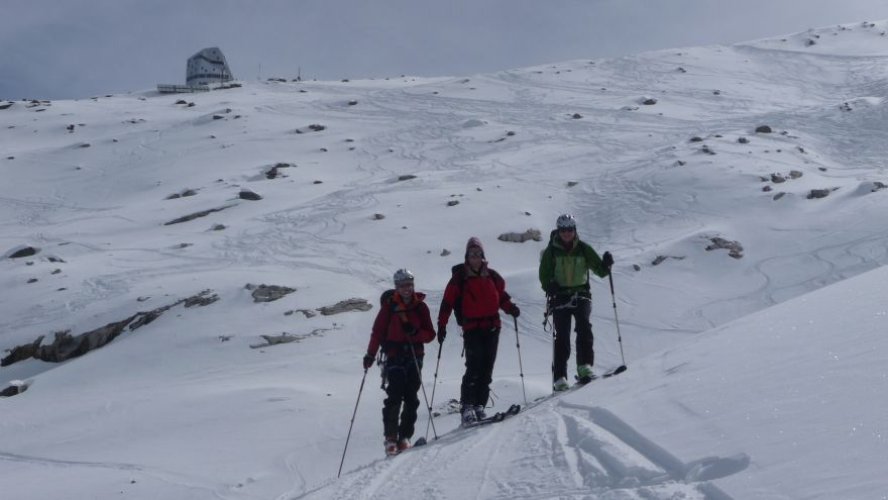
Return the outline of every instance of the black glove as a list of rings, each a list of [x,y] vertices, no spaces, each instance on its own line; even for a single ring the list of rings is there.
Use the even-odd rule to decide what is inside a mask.
[[[555,281],[551,281],[546,287],[546,294],[550,296],[555,296],[560,290],[560,286]]]
[[[602,259],[602,263],[609,271],[612,266],[613,266],[614,262],[614,261],[613,257],[609,251],[607,251],[603,254]]]
[[[402,324],[403,331],[407,336],[411,337],[416,335],[418,331],[416,327],[412,324],[408,322]]]
[[[447,332],[446,331],[446,326],[440,324],[438,328],[437,339],[439,343],[439,344],[443,344],[444,341],[446,337]]]
[[[368,369],[373,365],[374,361],[374,356],[368,355],[370,354],[366,354],[363,358],[363,366],[366,371]]]
[[[518,318],[520,315],[520,310],[518,306],[513,304],[511,309],[508,313],[515,318]]]

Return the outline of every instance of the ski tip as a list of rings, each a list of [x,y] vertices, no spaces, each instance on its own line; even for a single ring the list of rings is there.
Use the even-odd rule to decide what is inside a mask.
[[[419,446],[423,446],[427,444],[427,441],[425,437],[420,437],[414,442],[412,446],[415,447]]]
[[[621,365],[613,370],[604,374],[603,376],[604,378],[608,378],[622,373],[626,371],[627,371],[628,367],[625,365]]]

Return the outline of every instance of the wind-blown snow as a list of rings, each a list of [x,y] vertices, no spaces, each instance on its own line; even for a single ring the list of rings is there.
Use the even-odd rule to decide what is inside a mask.
[[[416,498],[455,499],[888,498],[886,399],[888,392],[888,307],[884,302],[888,240],[885,131],[888,127],[888,21],[823,29],[745,44],[668,50],[609,60],[581,60],[468,77],[257,84],[203,94],[171,96],[146,92],[80,101],[18,102],[0,112],[0,288],[0,348],[7,350],[66,329],[75,335],[210,289],[220,298],[206,307],[178,307],[96,351],[58,365],[30,359],[0,368],[0,389],[19,379],[30,385],[25,393],[0,400],[0,490],[5,498],[261,499]],[[453,413],[434,420],[439,441],[391,459],[383,459],[378,369],[367,374],[341,478],[336,476],[362,377],[361,361],[376,310],[310,318],[301,313],[357,296],[375,304],[395,268],[410,267],[436,315],[443,287],[469,236],[478,235],[522,312],[516,328],[506,321],[494,376],[495,411],[523,401],[521,379],[531,402],[550,394],[551,335],[542,328],[543,300],[535,272],[544,242],[506,243],[496,237],[534,227],[546,235],[561,211],[577,215],[581,239],[615,255],[615,295],[627,371],[483,429],[460,431]],[[593,286],[597,371],[622,364],[610,289],[598,279]],[[435,411],[457,396],[462,370],[457,326],[451,322],[437,374]],[[254,304],[246,283],[288,286],[297,290],[279,301]],[[430,396],[439,348],[430,345],[423,373]],[[259,349],[262,337],[285,332],[301,340]],[[726,249],[706,250],[717,237],[743,246],[738,259]],[[182,224],[164,224],[197,211],[224,209]],[[7,258],[26,244],[41,250],[33,257]],[[243,188],[263,196],[258,202],[237,198]],[[427,411],[419,418],[417,438],[427,429]],[[283,161],[277,179],[264,173]],[[191,188],[197,194],[167,200]]]

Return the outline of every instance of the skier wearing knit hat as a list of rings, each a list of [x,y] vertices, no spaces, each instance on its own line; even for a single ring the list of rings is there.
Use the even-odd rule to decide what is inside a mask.
[[[463,340],[465,352],[465,373],[462,380],[460,399],[463,425],[468,425],[485,417],[484,409],[488,401],[496,356],[501,325],[499,310],[517,318],[521,312],[505,290],[505,281],[497,272],[488,267],[482,244],[476,236],[467,241],[464,263],[452,267],[452,276],[446,287],[438,315],[438,341],[442,344],[446,336],[446,326],[452,311],[463,330]]]

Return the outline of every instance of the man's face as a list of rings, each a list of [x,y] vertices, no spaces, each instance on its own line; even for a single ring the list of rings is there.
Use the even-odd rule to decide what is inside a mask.
[[[483,263],[483,251],[474,247],[468,250],[467,256],[468,262],[470,266],[473,270],[478,270]]]
[[[406,301],[412,299],[414,292],[414,284],[411,280],[407,282],[403,282],[398,284],[396,288],[401,297]]]
[[[559,228],[559,235],[562,241],[566,243],[570,243],[574,240],[576,233],[575,228]]]

